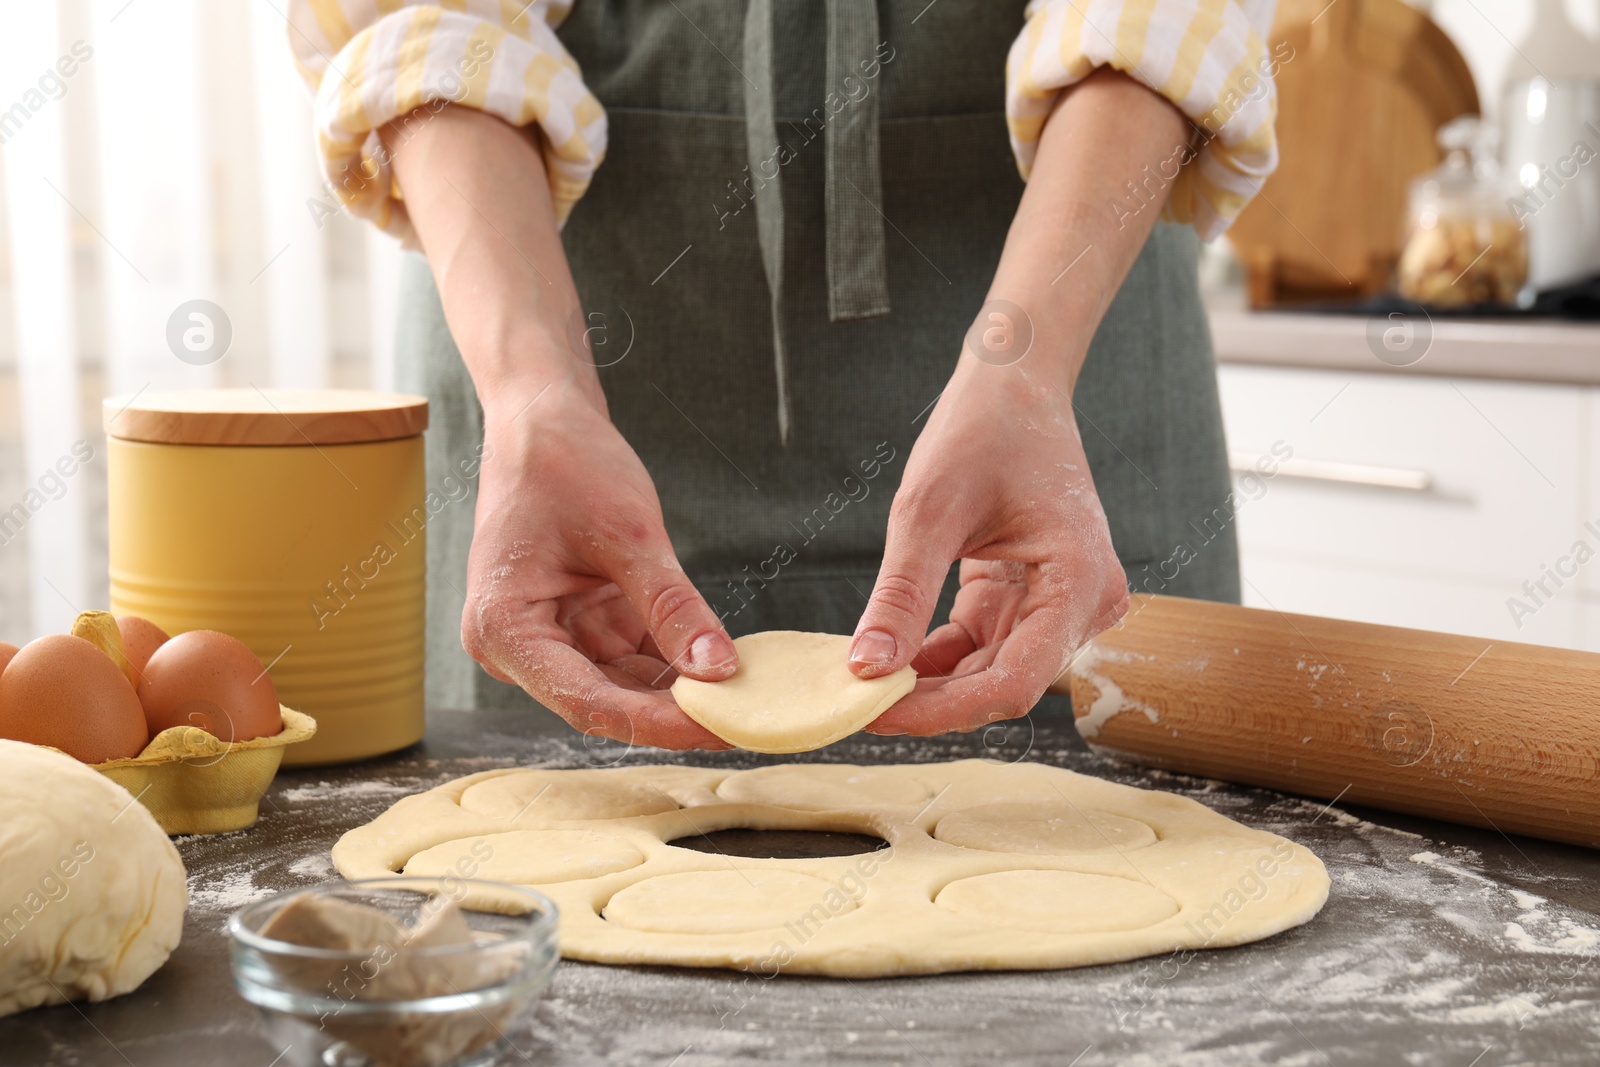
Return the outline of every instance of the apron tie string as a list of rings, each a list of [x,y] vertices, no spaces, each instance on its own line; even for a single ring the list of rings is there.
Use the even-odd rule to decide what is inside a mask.
[[[782,329],[784,213],[779,176],[779,145],[774,116],[772,67],[773,47],[771,0],[749,0],[744,28],[743,56],[746,69],[747,91],[745,104],[748,163],[753,179],[759,249],[770,295],[780,441],[786,446],[790,440],[792,416]]]
[[[874,55],[879,40],[876,3],[857,0],[827,0],[825,170],[826,248],[830,323],[884,315],[889,312],[883,223],[878,100],[861,73],[861,63]],[[747,151],[754,190],[758,242],[770,296],[780,440],[787,446],[792,434],[792,407],[782,323],[784,264],[784,213],[780,173],[794,150],[779,142],[774,111],[773,82],[774,39],[771,0],[749,0],[744,27],[743,55],[748,86],[745,105]]]
[[[877,4],[871,0],[826,0],[828,35],[826,85],[828,98],[843,101],[838,114],[832,114],[825,131],[826,165],[826,242],[830,323],[888,315],[890,308],[887,286],[880,163],[879,96],[863,76],[862,63],[872,58],[878,45]]]

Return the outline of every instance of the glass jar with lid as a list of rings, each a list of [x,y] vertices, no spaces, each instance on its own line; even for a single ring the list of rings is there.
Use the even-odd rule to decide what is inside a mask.
[[[1488,304],[1515,305],[1529,277],[1526,233],[1513,214],[1495,155],[1495,131],[1476,116],[1463,116],[1441,127],[1437,139],[1446,156],[1439,167],[1415,179],[1410,189],[1407,239],[1397,268],[1400,295],[1420,303],[1438,307],[1463,307]]]

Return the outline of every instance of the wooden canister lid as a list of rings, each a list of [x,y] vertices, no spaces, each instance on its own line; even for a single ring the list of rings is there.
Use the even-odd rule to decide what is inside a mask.
[[[374,442],[416,436],[428,426],[428,399],[418,395],[357,390],[267,389],[246,388],[161,391],[142,391],[134,395],[107,398],[103,403],[103,425],[106,435],[126,440],[187,445],[300,446]]]

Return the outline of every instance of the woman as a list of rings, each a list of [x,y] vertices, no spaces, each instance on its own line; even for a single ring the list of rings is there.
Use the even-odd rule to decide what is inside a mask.
[[[780,628],[854,633],[849,667],[866,678],[915,664],[919,687],[869,728],[927,735],[1025,714],[1080,644],[1126,611],[1127,571],[1166,559],[1229,495],[1207,328],[1195,285],[1196,232],[1220,233],[1276,162],[1266,32],[1272,0],[1036,0],[1025,11],[985,0],[601,0],[379,5],[360,0],[300,0],[291,6],[291,43],[317,98],[319,145],[328,179],[349,208],[424,250],[407,268],[398,358],[403,385],[431,397],[430,463],[449,467],[483,450],[474,516],[441,514],[429,534],[431,705],[497,704],[519,688],[587,732],[663,747],[723,747],[675,706],[666,690],[677,673],[718,681],[737,669],[729,634]],[[1168,593],[1236,600],[1237,566],[1231,528],[1162,584]],[[502,684],[481,677],[461,647]]]

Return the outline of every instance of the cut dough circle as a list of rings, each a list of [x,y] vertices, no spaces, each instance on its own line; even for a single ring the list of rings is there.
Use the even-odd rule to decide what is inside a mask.
[[[823,899],[831,903],[829,914],[836,915],[856,908],[853,900],[833,883],[810,875],[790,871],[753,869],[697,871],[659,876],[635,883],[613,896],[602,910],[604,920],[635,930],[660,933],[721,934],[776,930],[804,919]]]
[[[403,871],[406,875],[440,877],[459,874],[475,862],[475,878],[523,885],[544,884],[596,877],[625,870],[645,862],[642,851],[622,837],[582,830],[522,830],[451,841],[423,850],[407,861]]]
[[[1126,878],[1055,870],[1009,870],[958,880],[944,887],[934,900],[938,906],[980,924],[1049,933],[1084,934],[1141,929],[1171,917],[1179,911],[1178,901],[1158,889]]]
[[[915,686],[916,672],[909,666],[887,676],[863,681],[848,670],[849,636],[791,631],[771,631],[743,636],[733,641],[741,663],[735,675],[721,682],[703,682],[682,675],[672,684],[672,697],[689,717],[727,742],[752,752],[789,753],[818,749],[859,731],[909,692]]]
[[[732,775],[717,787],[717,795],[725,800],[811,810],[838,810],[872,806],[911,806],[925,804],[933,795],[922,783],[903,775],[880,773],[869,767],[831,764],[766,766]]]
[[[1331,882],[1316,856],[1282,837],[1245,827],[1184,796],[1124,786],[1039,763],[964,762],[898,765],[784,764],[748,771],[642,764],[609,770],[485,772],[401,800],[378,819],[345,835],[333,849],[334,864],[348,878],[387,877],[468,857],[488,839],[501,841],[488,877],[526,878],[561,907],[561,952],[568,958],[613,963],[742,968],[765,975],[783,972],[860,978],[972,970],[1043,969],[1094,965],[1187,949],[1219,948],[1261,939],[1311,919],[1325,902]],[[527,779],[497,797],[526,801],[553,779],[615,798],[623,786],[671,790],[679,810],[578,820],[557,818],[537,802],[512,825],[458,802],[491,782]],[[880,835],[891,848],[857,855],[778,859],[720,855],[667,845],[683,835],[733,827],[852,830]],[[596,870],[617,866],[626,853],[619,842],[637,851],[644,861],[589,877],[567,877],[584,859],[562,851],[581,844]]]
[[[558,820],[585,820],[619,818],[660,813],[677,809],[678,805],[660,786],[624,781],[597,771],[526,771],[496,776],[467,788],[460,797],[461,808],[508,821],[543,823]]]
[[[1153,845],[1158,838],[1148,824],[1102,811],[1087,812],[1062,803],[1052,804],[1001,803],[974,807],[948,815],[938,822],[933,837],[950,844],[982,851],[1051,854],[1124,852]]]

